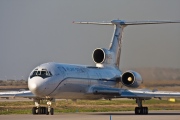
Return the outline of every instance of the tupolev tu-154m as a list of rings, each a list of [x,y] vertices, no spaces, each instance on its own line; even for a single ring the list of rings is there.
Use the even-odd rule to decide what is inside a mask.
[[[32,114],[54,114],[54,110],[51,106],[52,101],[56,99],[83,99],[92,100],[104,98],[105,99],[122,98],[126,98],[133,99],[137,102],[137,107],[135,107],[135,114],[148,114],[148,107],[144,107],[141,102],[145,100],[150,100],[151,98],[174,97],[180,97],[180,92],[164,91],[159,91],[143,89],[131,89],[133,88],[137,88],[141,85],[143,81],[141,75],[135,71],[129,70],[123,73],[121,71],[119,68],[120,59],[120,55],[122,47],[122,37],[123,29],[128,26],[135,25],[159,24],[174,23],[180,23],[180,21],[139,21],[129,22],[121,20],[113,20],[109,22],[72,22],[78,24],[86,24],[105,25],[114,26],[114,31],[110,45],[109,49],[102,48],[98,48],[94,50],[92,56],[93,60],[96,64],[96,66],[67,64],[51,62],[42,64],[33,69],[29,76],[28,81],[28,91],[12,92],[0,92],[0,97],[6,97],[10,96],[21,97],[34,98],[35,105],[32,109]],[[43,99],[47,101],[47,106],[41,106],[40,103]],[[118,86],[120,83],[130,89],[126,89]]]

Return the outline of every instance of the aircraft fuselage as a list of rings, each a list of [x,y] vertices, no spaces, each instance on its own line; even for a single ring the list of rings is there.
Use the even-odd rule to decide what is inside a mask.
[[[32,72],[29,78],[28,83],[29,88],[35,95],[43,97],[69,99],[98,99],[103,97],[101,96],[87,94],[91,87],[93,86],[110,87],[108,88],[117,87],[117,79],[120,78],[121,74],[122,74],[120,70],[114,67],[105,67],[101,68],[88,66],[77,65],[73,65],[56,63],[45,63],[35,68]],[[51,75],[47,76],[44,74],[46,70],[46,72],[51,72]],[[34,71],[38,71],[35,73],[40,73],[33,76],[32,75]]]

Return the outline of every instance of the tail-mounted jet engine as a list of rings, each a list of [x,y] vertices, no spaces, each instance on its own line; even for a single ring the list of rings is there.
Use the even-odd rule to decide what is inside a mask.
[[[114,59],[113,55],[114,54],[110,51],[106,49],[102,48],[98,48],[94,50],[92,56],[93,59],[96,64],[108,64],[112,65],[114,62],[113,57]]]
[[[131,71],[126,71],[126,72],[122,74],[121,79],[122,84],[123,84],[128,87],[136,88],[139,87],[143,80],[142,79],[140,74],[134,71],[129,70]]]

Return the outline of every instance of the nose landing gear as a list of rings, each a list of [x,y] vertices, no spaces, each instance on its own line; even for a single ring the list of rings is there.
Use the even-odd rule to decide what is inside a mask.
[[[35,107],[32,108],[32,114],[34,115],[39,114],[43,114],[50,115],[48,114],[54,115],[54,108],[51,108],[52,100],[54,99],[48,99],[47,102],[47,107],[44,107],[40,106],[40,101],[43,99],[34,99],[35,103]]]
[[[47,110],[47,114],[46,112],[47,116],[50,112],[51,115],[54,115],[54,108],[51,108],[51,103],[52,105],[51,101],[47,101],[47,106],[48,104]]]

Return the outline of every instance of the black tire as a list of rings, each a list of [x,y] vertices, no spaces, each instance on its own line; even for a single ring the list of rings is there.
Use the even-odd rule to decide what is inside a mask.
[[[144,114],[145,110],[144,107],[141,107],[140,110],[140,114]]]
[[[142,114],[143,115],[147,115],[148,113],[148,107],[135,107],[135,114],[137,115]]]
[[[147,115],[148,113],[148,107],[144,107],[140,108],[140,114]]]
[[[135,114],[138,114],[138,107],[135,107]]]
[[[43,107],[43,114],[46,114],[46,107]]]
[[[49,108],[45,107],[45,114],[48,115],[49,115],[48,109]]]
[[[38,113],[36,114],[42,114],[42,108],[40,106],[38,109]]]
[[[146,111],[145,115],[146,114],[148,114],[148,107],[145,107]]]
[[[139,115],[140,114],[144,114],[141,112],[143,112],[142,108],[138,107],[135,107],[135,114]]]
[[[52,107],[50,110],[50,114],[53,115],[54,115],[54,109]]]
[[[36,113],[36,107],[33,107],[32,110],[32,114],[35,115]]]

